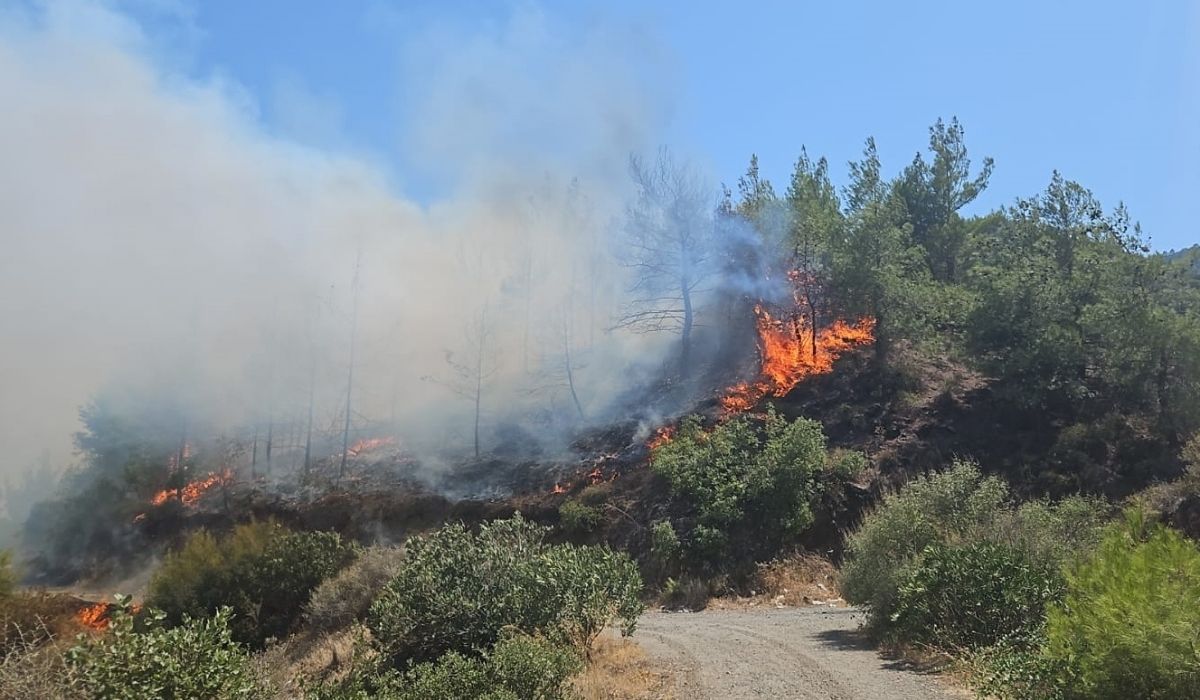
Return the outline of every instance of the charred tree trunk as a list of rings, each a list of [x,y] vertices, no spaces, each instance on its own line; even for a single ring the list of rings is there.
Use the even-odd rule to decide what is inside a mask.
[[[689,277],[685,276],[681,280],[681,293],[683,308],[683,318],[681,336],[681,365],[680,372],[681,376],[685,376],[689,373],[690,364],[691,336],[694,320]]]
[[[352,285],[353,293],[349,356],[345,402],[345,418],[343,427],[342,448],[339,469],[339,479],[343,477],[346,469],[348,454],[348,441],[351,422],[353,377],[356,358],[356,341],[359,294],[359,277],[361,262],[361,249],[357,255]]]

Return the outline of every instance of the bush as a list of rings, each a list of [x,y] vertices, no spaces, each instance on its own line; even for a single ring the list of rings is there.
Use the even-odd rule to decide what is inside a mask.
[[[1001,545],[1011,552],[1018,552],[1026,564],[1009,563],[1018,568],[1001,568],[1012,575],[1023,565],[1042,572],[1057,571],[1094,545],[1110,509],[1103,501],[1075,496],[1054,504],[1039,500],[1015,507],[1010,503],[1006,483],[994,477],[984,477],[974,464],[959,462],[946,472],[917,478],[897,492],[886,496],[878,507],[864,518],[861,527],[849,537],[841,577],[841,589],[848,602],[868,607],[868,625],[877,633],[886,632],[893,622],[900,590],[921,566],[924,554],[929,550],[951,558],[944,550],[990,543]],[[1020,599],[1031,591],[1010,591]],[[969,557],[982,554],[978,551],[960,556]],[[1021,576],[1012,582],[1024,586]],[[909,628],[905,634],[912,637],[915,629]],[[985,566],[983,560],[971,565]],[[991,563],[1001,567],[1000,559]]]
[[[179,551],[169,554],[151,581],[147,604],[165,611],[170,623],[177,624],[186,616],[205,617],[222,607],[230,607],[236,615],[231,622],[233,637],[240,642],[261,648],[268,638],[284,636],[294,625],[317,585],[339,571],[357,556],[357,547],[344,541],[335,533],[313,532],[291,532],[274,523],[258,523],[239,526],[228,536],[220,540],[203,531],[193,534]]]
[[[657,571],[659,577],[665,576],[676,570],[679,565],[682,549],[678,535],[669,520],[659,520],[652,524],[650,530],[650,557]]]
[[[1065,667],[1045,653],[1043,636],[1039,634],[1033,639],[1006,641],[982,650],[969,659],[972,683],[980,696],[1000,700],[1026,700],[1032,698],[1040,700],[1063,700],[1065,693]]]
[[[826,464],[825,438],[818,423],[803,418],[790,422],[770,410],[761,427],[746,415],[735,416],[706,433],[697,417],[683,419],[673,439],[655,448],[652,457],[653,471],[667,480],[673,494],[690,505],[700,526],[728,535],[735,534],[747,553],[777,549],[783,542],[801,534],[813,521],[811,504],[818,491],[818,477]],[[694,555],[702,558],[700,563],[714,565],[727,557],[729,537],[716,537],[711,531],[695,538]]]
[[[160,614],[152,618],[150,629],[135,631],[133,617],[117,612],[107,633],[83,642],[67,652],[68,665],[76,675],[76,684],[88,697],[130,700],[227,700],[258,697],[261,691],[252,674],[249,657],[232,638],[230,624],[231,611],[222,608],[213,618],[198,620],[188,618],[178,627],[165,629],[157,625],[164,617]]]
[[[1200,682],[1200,656],[1196,653],[1200,630],[1200,548],[1177,532],[1161,526],[1147,527],[1137,514],[1129,515],[1127,526],[1111,528],[1094,554],[1067,575],[1067,593],[1063,603],[1050,609],[1046,626],[1048,658],[1067,667],[1070,679],[1068,698],[1160,698],[1166,700],[1196,698]]]
[[[980,541],[998,513],[1007,505],[1008,491],[1004,482],[993,477],[984,477],[974,464],[959,462],[946,472],[913,480],[901,490],[885,497],[879,506],[865,517],[860,528],[848,538],[840,586],[846,601],[868,607],[872,627],[882,626],[893,612],[899,588],[913,559],[931,545],[942,543]]]
[[[895,610],[889,622],[890,631],[898,640],[922,642],[945,648],[978,648],[994,644],[1003,639],[1027,639],[1041,626],[1047,604],[1061,597],[1063,582],[1056,569],[1034,563],[1024,551],[1002,544],[981,542],[960,547],[930,546],[899,588]]]
[[[313,592],[305,610],[305,617],[309,625],[320,631],[326,632],[346,627],[352,623],[365,617],[372,603],[390,580],[398,574],[403,562],[404,552],[402,548],[386,547],[372,547],[365,550],[359,558],[337,574],[319,584]]]
[[[366,622],[377,641],[395,660],[431,661],[452,650],[472,656],[492,646],[507,626],[529,634],[543,634],[554,640],[586,644],[605,626],[619,618],[626,634],[631,633],[643,608],[638,596],[642,584],[636,568],[627,556],[604,547],[551,546],[544,543],[546,529],[516,517],[483,525],[475,536],[460,524],[448,525],[429,536],[409,540],[405,565],[372,606]]]
[[[602,521],[602,515],[599,509],[574,500],[568,500],[559,507],[560,525],[564,531],[572,534],[581,535],[594,531]]]
[[[708,583],[701,579],[688,577],[681,580],[669,577],[664,584],[661,599],[662,605],[668,609],[679,610],[700,611],[707,607],[710,595],[710,589]]]
[[[402,673],[371,662],[357,666],[350,676],[336,683],[323,685],[309,693],[310,700],[428,700],[442,698],[458,700],[557,700],[568,697],[566,686],[569,679],[583,668],[582,658],[573,650],[544,639],[517,634],[501,639],[490,652],[478,657],[450,651],[434,661],[415,664]]]

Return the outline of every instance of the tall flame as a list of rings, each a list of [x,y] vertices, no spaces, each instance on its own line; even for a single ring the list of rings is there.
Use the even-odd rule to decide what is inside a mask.
[[[759,303],[755,308],[761,358],[760,380],[740,383],[729,388],[720,401],[727,414],[749,410],[767,395],[784,396],[801,381],[809,377],[830,372],[836,359],[847,350],[874,342],[874,318],[864,318],[853,324],[839,320],[813,334],[811,321],[799,314],[783,319],[776,319]]]

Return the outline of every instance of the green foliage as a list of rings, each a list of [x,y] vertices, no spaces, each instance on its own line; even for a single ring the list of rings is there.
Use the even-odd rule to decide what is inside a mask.
[[[942,557],[966,557],[953,565],[968,568],[957,572],[944,570],[947,563],[937,561],[921,575],[939,577],[944,601],[971,592],[953,590],[956,581],[971,587],[970,576],[985,576],[988,565],[998,567],[1016,588],[1005,593],[1023,600],[1036,600],[1037,577],[1058,570],[1095,543],[1109,508],[1098,500],[1075,497],[1053,504],[1037,501],[1015,507],[1010,501],[1006,484],[995,477],[984,477],[973,463],[959,463],[945,472],[915,479],[898,492],[888,495],[849,537],[841,577],[841,590],[848,601],[868,608],[870,626],[877,632],[885,632],[892,626],[902,588],[920,571],[925,555],[932,552]],[[907,637],[929,637],[934,631],[920,632],[915,621],[904,630]],[[982,543],[1001,545],[1001,550],[970,549]],[[1004,559],[997,551],[1020,552],[1016,559]],[[963,553],[951,554],[954,548],[967,548]]]
[[[1004,640],[994,646],[981,650],[970,657],[971,682],[980,696],[1000,700],[1025,700],[1033,698],[1040,700],[1063,700],[1067,682],[1066,670],[1063,664],[1049,657],[1044,651],[1045,639],[1039,632],[1035,638],[1016,640]]]
[[[599,509],[576,500],[567,500],[559,507],[560,525],[564,531],[572,534],[581,535],[594,531],[600,524],[602,520],[602,514]]]
[[[369,547],[356,560],[338,573],[319,584],[313,591],[305,610],[305,619],[310,626],[317,630],[328,631],[344,628],[365,617],[371,605],[387,583],[399,573],[404,559],[404,549],[392,547]]]
[[[650,530],[650,556],[660,576],[664,576],[675,570],[679,565],[682,552],[681,542],[675,529],[669,520],[659,520],[652,523]]]
[[[131,615],[116,613],[107,634],[91,639],[81,638],[80,643],[67,653],[68,665],[75,674],[78,687],[90,697],[135,700],[232,700],[236,698],[257,698],[261,691],[253,676],[248,655],[232,638],[230,626],[231,611],[222,609],[209,619],[184,618],[182,625],[169,629],[161,627],[162,614],[152,615],[148,629],[136,631]]]
[[[10,597],[16,589],[17,580],[17,576],[12,563],[12,552],[8,550],[0,550],[0,600]]]
[[[1025,639],[1042,624],[1046,605],[1062,596],[1063,580],[1056,569],[1034,563],[1026,553],[1013,547],[984,541],[959,547],[932,546],[926,550],[899,587],[895,609],[889,623],[889,633],[902,640],[927,643],[943,648],[981,648],[1005,639]]]
[[[545,529],[517,517],[485,524],[473,535],[460,524],[449,525],[427,537],[414,538],[408,543],[406,563],[372,606],[367,623],[386,653],[398,660],[430,661],[451,650],[472,655],[494,644],[503,629],[510,627],[531,634],[543,634],[552,640],[585,644],[610,622],[621,619],[625,633],[631,633],[643,608],[639,598],[641,582],[635,565],[627,556],[604,547],[550,546],[544,542]]]
[[[414,664],[402,673],[370,661],[356,664],[350,675],[338,682],[324,684],[308,693],[309,700],[427,700],[444,698],[458,700],[558,700],[570,697],[566,682],[583,668],[582,658],[572,649],[540,638],[517,634],[504,637],[487,653],[481,656],[469,656],[451,651],[433,661]]]
[[[231,607],[237,615],[231,623],[234,638],[243,643],[260,646],[270,637],[280,638],[292,628],[317,585],[349,564],[357,556],[357,547],[344,541],[335,533],[313,532],[291,532],[273,523],[257,523],[239,526],[221,540],[204,531],[193,534],[181,549],[168,555],[150,583],[148,604],[163,610],[171,623],[179,623],[185,616],[200,617],[210,615],[222,607]]]
[[[1159,698],[1168,700],[1194,698],[1200,685],[1200,607],[1200,548],[1177,532],[1161,526],[1147,526],[1136,512],[1131,514],[1125,526],[1111,528],[1094,554],[1068,574],[1067,594],[1061,605],[1050,608],[1046,625],[1048,658],[1068,668],[1067,698]]]
[[[772,549],[803,532],[813,520],[811,503],[819,489],[818,476],[826,461],[825,440],[818,422],[802,419],[790,422],[771,410],[761,428],[748,416],[737,416],[706,432],[694,416],[683,420],[673,439],[655,449],[652,459],[653,470],[668,481],[673,494],[688,503],[696,513],[697,526],[689,534],[687,545],[695,560],[712,564],[725,556],[732,535],[749,549]]]
[[[848,538],[846,558],[842,571],[841,590],[848,601],[868,607],[873,624],[877,625],[889,618],[894,608],[896,595],[912,560],[933,544],[979,541],[1008,498],[1008,490],[1003,482],[993,477],[984,477],[974,464],[960,462],[946,472],[913,480],[897,493],[886,496],[880,506],[865,517],[861,526]]]

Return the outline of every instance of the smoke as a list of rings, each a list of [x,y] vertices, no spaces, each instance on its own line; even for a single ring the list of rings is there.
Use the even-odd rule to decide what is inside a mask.
[[[400,439],[444,445],[468,441],[470,407],[446,389],[454,380],[452,363],[471,358],[474,320],[484,317],[490,341],[483,351],[495,368],[481,397],[488,425],[571,409],[561,381],[569,363],[583,415],[598,416],[633,375],[630,368],[658,361],[670,338],[608,332],[626,285],[625,273],[613,260],[614,239],[628,191],[627,156],[658,142],[671,105],[653,67],[629,58],[646,39],[614,25],[572,35],[535,10],[523,9],[481,34],[439,25],[407,49],[399,76],[414,129],[403,137],[408,164],[445,185],[445,194],[422,204],[403,196],[385,171],[361,156],[306,146],[273,135],[261,124],[252,98],[226,79],[191,79],[165,68],[139,25],[103,4],[52,2],[31,11],[0,12],[0,153],[0,357],[0,443],[4,474],[68,460],[79,407],[98,394],[121,397],[111,405],[170,403],[185,410],[192,430],[242,431],[303,420],[312,394],[318,427],[335,425],[342,409],[354,338],[353,424],[398,426]]]

